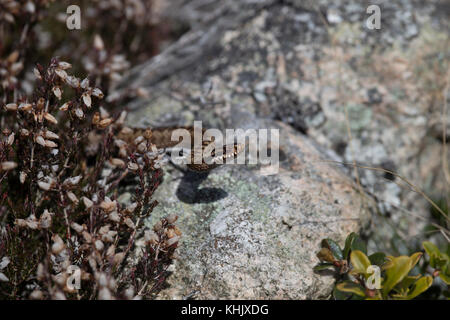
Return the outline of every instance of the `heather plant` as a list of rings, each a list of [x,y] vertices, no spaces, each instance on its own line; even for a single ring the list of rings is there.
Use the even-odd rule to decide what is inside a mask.
[[[102,88],[109,103],[132,96],[146,94],[141,88],[129,88],[122,97],[109,95],[109,89],[116,84],[123,74],[130,66],[147,60],[158,52],[161,45],[176,35],[167,22],[162,23],[152,0],[138,0],[134,1],[122,0],[115,1],[103,0],[76,1],[32,0],[25,1],[9,0],[0,0],[0,69],[1,85],[5,91],[14,88],[18,92],[30,95],[33,91],[32,69],[37,61],[48,61],[55,55],[73,63],[73,70],[79,74],[88,73],[92,83]],[[76,4],[81,10],[81,30],[69,30],[66,25],[68,6]]]
[[[157,203],[152,197],[161,180],[162,171],[157,165],[156,153],[149,152],[155,147],[150,143],[151,130],[147,130],[144,136],[137,137],[139,144],[130,144],[116,137],[119,131],[123,134],[131,130],[124,126],[126,111],[113,116],[104,108],[98,106],[103,97],[102,90],[91,85],[90,78],[80,79],[70,73],[71,64],[54,58],[46,68],[38,64],[33,71],[38,83],[32,97],[18,97],[2,106],[0,113],[1,132],[0,157],[0,299],[94,299],[133,298],[152,295],[161,287],[167,274],[167,269],[175,255],[175,251],[181,233],[175,225],[176,216],[167,217],[156,224],[153,230],[142,230],[142,220],[148,217]],[[136,187],[130,203],[121,203],[117,200],[130,184]],[[144,245],[136,251],[136,238],[144,231]],[[80,287],[70,285],[75,278],[79,277]]]

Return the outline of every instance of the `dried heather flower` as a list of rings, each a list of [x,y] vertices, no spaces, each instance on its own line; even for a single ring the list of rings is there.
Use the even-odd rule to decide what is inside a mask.
[[[100,35],[96,34],[94,37],[94,48],[99,51],[103,50],[104,48],[104,44],[102,38],[101,39]]]
[[[45,138],[50,139],[59,139],[59,136],[55,133],[49,130],[46,130],[44,134]]]
[[[168,216],[167,215],[166,219],[169,224],[173,224],[178,218],[179,217],[175,214],[172,214]]]
[[[7,141],[7,145],[11,146],[14,142],[15,133],[11,133],[8,137]]]
[[[40,136],[37,136],[35,140],[36,142],[37,143],[43,146],[46,146],[45,141],[45,140],[42,136],[38,135]]]
[[[103,92],[98,88],[94,88],[92,91],[92,95],[100,99],[102,99],[104,96]]]
[[[67,196],[73,203],[77,204],[79,201],[75,194],[73,192],[69,191],[68,193],[67,191]]]
[[[16,106],[18,105],[14,103],[10,103],[5,105],[5,109],[8,111],[16,111],[18,106]]]
[[[91,208],[93,205],[93,201],[88,198],[84,196],[82,198],[84,204],[87,209]]]
[[[111,221],[118,223],[120,222],[120,217],[116,211],[113,212],[108,215],[110,216],[108,216]]]
[[[62,61],[61,60],[58,64],[58,67],[63,70],[66,70],[71,68],[73,66],[70,63]]]
[[[49,148],[57,148],[58,145],[54,142],[50,140],[45,140],[45,146]]]
[[[121,135],[128,136],[132,134],[133,134],[134,131],[131,128],[127,127],[123,127],[120,132]]]
[[[67,111],[69,107],[69,103],[67,102],[63,104],[59,109],[61,111]]]
[[[137,171],[139,168],[138,164],[137,164],[133,162],[129,162],[128,165],[128,169],[130,169],[132,171]]]
[[[126,164],[122,159],[116,158],[111,159],[111,165],[112,165],[116,167],[124,168],[126,165]]]
[[[138,204],[137,203],[133,203],[129,205],[128,205],[126,209],[126,213],[130,214],[133,213],[136,208],[137,208]]]
[[[85,105],[89,108],[91,107],[92,103],[91,97],[89,93],[87,92],[86,92],[82,94],[82,98]]]
[[[112,244],[112,246],[111,244],[107,250],[106,255],[108,257],[115,255],[113,254],[115,254],[115,250],[116,248],[114,244]]]
[[[57,300],[65,300],[67,299],[63,292],[59,291],[57,291],[53,293],[52,298],[52,299]]]
[[[145,242],[150,244],[153,245],[157,244],[159,240],[159,239],[158,235],[154,232],[150,230],[146,230],[144,234],[144,238]]]
[[[57,68],[56,67],[55,72],[62,80],[66,80],[68,76],[68,74],[62,69]]]
[[[71,177],[64,180],[63,184],[67,185],[68,184],[75,186],[76,185],[81,181],[82,177],[80,174],[79,176]]]
[[[27,173],[26,173],[22,171],[21,171],[19,175],[19,179],[21,184],[23,184],[25,182],[27,175]]]
[[[115,146],[119,147],[117,148],[122,148],[126,146],[127,145],[126,142],[120,139],[115,139],[114,142]]]
[[[54,124],[57,124],[58,122],[54,116],[49,113],[45,112],[47,113],[44,113],[44,118],[48,121]]]
[[[108,197],[105,197],[105,200],[100,203],[100,208],[101,208],[107,212],[111,212],[115,210],[117,206],[117,202],[115,201],[110,201],[112,200]]]
[[[46,182],[40,181],[39,180],[38,185],[42,190],[47,191],[51,189],[51,184]]]
[[[135,224],[133,222],[130,218],[126,218],[124,221],[127,226],[131,229],[134,229],[135,228]]]
[[[98,299],[101,300],[111,300],[112,298],[112,297],[111,293],[109,289],[105,287],[103,287],[103,288],[99,290]]]
[[[159,220],[160,221],[156,222],[153,228],[155,232],[157,232],[161,230],[162,228],[162,222]]]
[[[84,231],[83,230],[82,235],[84,239],[87,243],[92,243],[92,238],[91,234],[86,231]]]
[[[75,110],[75,114],[79,119],[83,119],[84,115],[84,113],[82,109],[80,108],[76,108]]]
[[[147,150],[147,144],[144,142],[143,142],[139,144],[137,148],[138,152],[143,153],[145,153]]]
[[[116,265],[120,264],[123,260],[125,256],[125,253],[124,252],[120,252],[120,253],[115,254],[113,260],[113,264]]]
[[[104,247],[104,245],[102,241],[100,240],[96,240],[94,244],[97,251],[103,251]]]
[[[0,282],[9,282],[9,280],[4,273],[0,272]]]
[[[84,79],[83,79],[80,85],[82,89],[83,89],[87,90],[89,87],[89,80],[90,79],[86,78]]]
[[[53,94],[58,98],[56,99],[61,100],[62,92],[60,87],[58,86],[56,86],[52,88]]]
[[[113,119],[109,118],[101,120],[100,121],[97,126],[98,128],[103,129],[107,128],[113,121]]]
[[[51,213],[46,209],[45,209],[39,220],[39,228],[43,229],[47,229],[51,226],[53,213]]]
[[[46,101],[42,96],[41,98],[39,98],[36,104],[36,108],[39,110],[43,110],[45,105]]]
[[[78,223],[72,222],[71,225],[70,225],[73,230],[76,230],[74,231],[80,234],[84,229],[83,226],[79,225]]]
[[[179,239],[179,237],[177,236],[175,236],[171,238],[166,241],[167,245],[167,246],[171,246],[177,243],[178,243]]]
[[[26,112],[31,110],[32,108],[32,104],[28,103],[21,103],[18,108],[20,112],[21,111]]]
[[[143,136],[139,136],[134,140],[134,144],[138,145],[139,144],[144,141],[144,137]]]
[[[3,270],[4,269],[9,265],[10,261],[9,257],[6,256],[2,258],[0,262],[0,270]]]
[[[73,76],[67,76],[67,78],[65,80],[66,83],[73,88],[79,88],[80,86],[80,84],[79,79]]]
[[[17,163],[10,161],[5,161],[7,162],[2,162],[0,166],[1,170],[4,171],[9,171],[15,169],[17,167]]]
[[[43,293],[41,293],[43,292],[39,290],[35,290],[29,295],[30,299],[35,300],[42,300],[44,297]]]
[[[33,70],[33,72],[37,79],[42,80],[42,77],[38,69],[35,67]]]

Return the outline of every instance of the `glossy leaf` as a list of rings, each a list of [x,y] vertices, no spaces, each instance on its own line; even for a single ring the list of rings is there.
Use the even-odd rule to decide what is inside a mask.
[[[410,256],[411,262],[410,270],[412,270],[416,265],[422,256],[424,254],[421,252],[417,252]]]
[[[331,268],[329,267],[333,267],[335,266],[331,263],[323,263],[316,265],[313,269],[314,271],[318,271],[327,270]]]
[[[321,248],[321,250],[317,253],[317,257],[322,261],[330,262],[331,263],[335,261],[335,258],[333,254],[330,249],[326,248]]]
[[[365,242],[358,236],[356,236],[353,240],[351,246],[351,250],[358,250],[364,253],[365,254],[367,254],[367,248]]]
[[[382,290],[383,296],[387,296],[390,291],[401,281],[406,277],[411,269],[411,258],[407,256],[400,256],[391,259],[392,265],[386,269],[385,281],[382,285]]]
[[[332,253],[336,261],[337,260],[343,260],[343,255],[342,251],[340,247],[336,242],[331,239],[324,239],[322,242],[322,247],[329,249]]]
[[[336,286],[335,286],[333,290],[333,296],[335,300],[347,300],[351,298],[353,294],[348,292],[345,292],[338,290]]]
[[[447,285],[450,285],[450,274],[447,274],[443,272],[441,272],[440,271],[439,276]]]
[[[370,259],[371,264],[375,265],[380,266],[384,264],[386,260],[386,254],[382,252],[376,252],[369,256],[369,261]]]
[[[417,281],[421,276],[422,275],[418,275],[414,276],[408,276],[404,277],[402,281],[398,284],[397,284],[396,288],[400,289],[398,290],[403,290],[405,291]]]
[[[407,297],[408,299],[412,299],[416,297],[428,289],[432,284],[433,280],[431,276],[426,276],[421,278],[415,282],[413,289],[409,293]]]
[[[360,285],[351,281],[344,281],[337,284],[336,287],[339,291],[347,292],[355,294],[359,296],[365,297],[365,292],[364,288]]]
[[[438,258],[441,254],[439,250],[433,243],[426,241],[422,243],[422,244],[426,252],[430,258],[430,263],[431,267],[435,268],[437,267],[436,258]]]
[[[366,275],[367,271],[367,269],[371,264],[371,263],[368,257],[362,252],[358,250],[356,250],[351,252],[350,257],[351,262],[353,266],[353,270],[352,272],[360,274]]]
[[[345,245],[343,251],[343,258],[347,260],[349,257],[349,255],[353,241],[357,235],[356,233],[352,232],[347,237],[345,241]]]

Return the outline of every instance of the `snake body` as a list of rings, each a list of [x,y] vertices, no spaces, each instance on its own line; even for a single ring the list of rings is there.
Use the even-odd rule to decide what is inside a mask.
[[[201,147],[198,151],[194,146],[194,135],[201,132],[195,132],[195,128],[191,126],[182,127],[180,126],[177,127],[143,128],[124,128],[117,134],[117,138],[124,141],[129,144],[137,144],[142,143],[143,139],[152,144],[158,149],[164,149],[173,147],[182,142],[182,137],[178,140],[172,140],[172,136],[175,130],[182,129],[187,130],[191,138],[190,145],[191,150],[190,155],[191,160],[187,167],[191,170],[199,172],[205,172],[217,167],[222,163],[225,163],[228,158],[236,158],[238,154],[244,150],[243,145],[236,143],[229,145],[224,145],[222,152],[211,152],[211,161],[207,161],[201,156],[201,163],[194,160],[197,152],[201,152],[202,155],[204,151],[215,147],[214,143],[214,139],[205,138],[204,134],[207,129],[202,129],[201,134],[202,134]]]

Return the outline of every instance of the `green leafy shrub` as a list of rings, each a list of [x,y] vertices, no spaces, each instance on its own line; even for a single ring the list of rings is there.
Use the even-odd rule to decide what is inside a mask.
[[[449,255],[440,251],[433,243],[427,241],[422,243],[425,250],[429,257],[429,265],[434,269],[434,276],[439,276],[445,284],[450,285],[450,260]]]
[[[413,270],[418,264],[424,254],[420,251],[408,256],[389,256],[381,252],[377,252],[367,256],[366,245],[355,233],[351,233],[346,239],[343,250],[335,241],[325,238],[322,242],[322,248],[317,255],[321,262],[313,268],[318,272],[331,268],[335,268],[338,281],[333,292],[334,299],[360,299],[377,300],[384,299],[405,300],[414,299],[430,288],[433,283],[433,277],[440,277],[448,286],[449,282],[449,258],[447,254],[440,252],[438,248],[429,242],[424,242],[423,246],[430,259],[429,265],[435,270],[429,275],[415,274]]]

